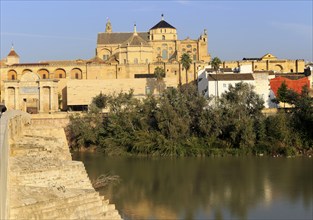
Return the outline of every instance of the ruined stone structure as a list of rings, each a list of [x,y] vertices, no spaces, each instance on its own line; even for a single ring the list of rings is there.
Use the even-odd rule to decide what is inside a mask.
[[[1,219],[109,219],[121,219],[120,215],[113,204],[109,204],[109,200],[98,194],[92,186],[82,162],[72,161],[71,157],[63,129],[57,127],[41,126],[31,125],[28,114],[17,112],[15,115],[10,112],[6,112],[1,119],[1,125],[6,126],[2,129],[1,136],[1,173],[1,196],[0,203],[1,211],[0,215]]]
[[[8,109],[14,109],[32,113],[45,112],[54,112],[58,110],[57,89],[57,84],[58,80],[52,79],[41,79],[38,74],[26,71],[25,71],[20,80],[4,80],[4,91],[6,103]]]

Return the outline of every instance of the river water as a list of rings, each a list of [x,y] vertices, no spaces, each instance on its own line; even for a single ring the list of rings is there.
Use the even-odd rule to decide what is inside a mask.
[[[124,219],[249,219],[313,219],[313,159],[307,158],[226,158],[181,158],[177,159],[163,158],[118,158],[106,157],[101,154],[89,153],[73,153],[73,159],[83,161],[91,179],[95,179],[102,174],[119,175],[120,182],[100,191],[101,194],[110,199],[115,205]]]

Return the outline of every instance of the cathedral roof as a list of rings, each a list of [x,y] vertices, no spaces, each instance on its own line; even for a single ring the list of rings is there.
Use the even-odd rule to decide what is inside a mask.
[[[124,32],[120,33],[99,33],[98,35],[97,44],[121,44],[128,40],[133,34],[133,32]],[[148,34],[147,32],[137,32],[138,36],[140,36],[143,40],[147,40],[149,39]]]
[[[164,20],[161,20],[161,21],[151,28],[150,30],[161,28],[166,28],[177,29],[171,25]]]
[[[124,42],[123,43],[121,46],[148,46],[149,44],[141,37],[136,33],[132,33],[134,34],[128,39]]]

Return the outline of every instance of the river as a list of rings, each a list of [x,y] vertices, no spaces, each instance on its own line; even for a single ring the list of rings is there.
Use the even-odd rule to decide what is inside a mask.
[[[249,219],[313,219],[313,159],[307,158],[269,158],[265,157],[257,158],[235,158],[231,157],[215,158],[180,158],[176,159],[164,158],[124,158],[106,157],[101,154],[89,153],[74,153],[72,159],[83,161],[91,179],[95,179],[102,174],[119,175],[120,182],[100,191],[101,194],[110,199],[115,205],[124,219]]]

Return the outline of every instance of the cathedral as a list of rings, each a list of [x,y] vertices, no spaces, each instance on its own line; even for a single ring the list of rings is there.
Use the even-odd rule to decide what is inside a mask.
[[[208,38],[206,29],[197,40],[187,38],[183,40],[178,40],[177,32],[176,28],[164,20],[163,13],[162,15],[161,21],[156,24],[147,32],[137,32],[135,23],[133,32],[127,32],[117,33],[113,32],[111,22],[107,20],[106,28],[104,33],[99,33],[97,40],[96,56],[106,62],[116,64],[146,64],[159,61],[172,63],[179,62],[180,58],[183,53],[188,53],[194,62],[210,62],[210,56],[208,53]]]

